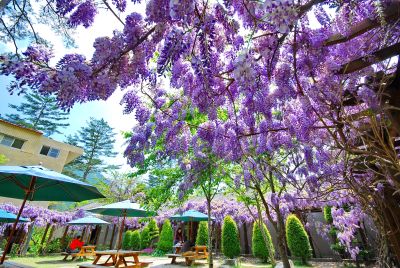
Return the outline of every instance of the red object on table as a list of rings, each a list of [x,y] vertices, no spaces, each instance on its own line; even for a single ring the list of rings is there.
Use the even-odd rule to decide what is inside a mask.
[[[71,250],[75,250],[77,248],[82,248],[82,247],[84,244],[84,242],[83,242],[78,239],[73,239],[69,246]]]

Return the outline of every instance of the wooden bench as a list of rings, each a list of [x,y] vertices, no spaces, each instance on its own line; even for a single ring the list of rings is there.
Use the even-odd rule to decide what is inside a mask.
[[[171,264],[176,264],[176,259],[184,256],[181,255],[183,254],[167,254],[165,255],[169,258],[171,258]]]
[[[109,266],[100,265],[90,264],[79,264],[78,267],[81,268],[100,268],[111,267]],[[137,268],[146,267],[150,265],[152,263],[148,263],[142,262],[139,264],[135,264],[135,263],[131,265],[125,266],[122,267],[126,268]]]
[[[194,251],[189,251],[182,254],[183,257],[185,257],[185,261],[187,266],[190,266],[195,260],[206,259],[208,258],[207,246],[195,246],[194,249]]]
[[[72,261],[79,257],[80,258],[93,257],[96,255],[95,250],[96,246],[83,246],[80,250],[80,251],[76,253],[63,252],[60,254],[64,256],[64,259],[62,260],[67,260],[68,257],[71,256],[71,261]]]

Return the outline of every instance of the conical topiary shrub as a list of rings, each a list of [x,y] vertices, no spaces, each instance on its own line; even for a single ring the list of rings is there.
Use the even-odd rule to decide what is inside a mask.
[[[141,248],[144,249],[149,247],[150,245],[150,238],[149,229],[147,225],[146,227],[144,227],[140,235],[141,239]]]
[[[199,225],[198,232],[197,230],[196,242],[196,246],[208,246],[208,223],[206,222],[200,222]]]
[[[141,239],[139,230],[136,230],[132,232],[130,243],[130,249],[135,250],[140,250],[141,248]]]
[[[289,249],[293,256],[300,258],[305,265],[306,261],[311,257],[311,248],[308,236],[300,220],[294,215],[289,215],[286,221],[286,236]]]
[[[129,231],[125,232],[125,233],[123,237],[122,244],[122,248],[126,250],[126,249],[130,249],[131,238],[132,236],[132,231]]]
[[[151,219],[148,225],[149,230],[150,244],[151,248],[155,243],[156,245],[159,235],[159,229],[157,225],[157,222],[153,219]]]
[[[254,222],[253,226],[252,241],[252,251],[254,256],[260,259],[264,262],[267,262],[270,258],[271,255],[274,255],[274,247],[272,241],[271,236],[265,224],[263,223],[262,225],[264,229],[264,232],[266,237],[267,243],[266,242],[263,235],[258,222]]]
[[[159,239],[159,241],[156,248],[165,253],[170,252],[172,251],[173,247],[173,240],[174,236],[173,231],[171,224],[169,220],[165,220],[165,221],[163,224]]]
[[[232,259],[239,256],[240,254],[240,247],[239,234],[238,229],[236,223],[230,216],[226,216],[224,219],[222,229],[222,251],[225,257]]]

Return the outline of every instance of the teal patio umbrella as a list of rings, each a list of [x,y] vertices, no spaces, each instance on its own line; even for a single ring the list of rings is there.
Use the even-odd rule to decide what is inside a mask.
[[[186,222],[193,222],[208,221],[208,216],[205,214],[195,210],[190,210],[186,211],[181,214],[177,214],[170,217],[171,220]],[[214,220],[214,217],[211,217],[212,220]]]
[[[190,239],[191,239],[193,232],[193,222],[209,221],[208,220],[208,216],[205,214],[195,210],[188,210],[184,212],[183,213],[174,215],[170,217],[171,220],[185,222],[190,222],[189,231],[189,235]],[[211,216],[211,220],[213,220],[216,218],[212,217]]]
[[[88,216],[86,217],[74,220],[67,222],[67,224],[72,225],[98,225],[109,224],[109,223],[105,221],[100,219],[93,216]]]
[[[126,217],[144,217],[155,216],[156,214],[155,212],[147,211],[141,208],[139,204],[133,203],[129,200],[125,200],[127,201],[123,201],[102,206],[97,208],[89,209],[90,212],[104,215],[120,217],[124,217],[123,218],[119,235],[118,250],[120,249],[122,240],[122,235]]]
[[[0,222],[3,223],[12,223],[16,221],[17,215],[14,214],[6,211],[2,209],[0,209]],[[29,219],[20,217],[19,220],[19,222],[23,222],[26,223],[31,221]]]
[[[83,182],[46,168],[39,166],[0,166],[0,196],[8,197],[12,198],[23,199],[23,201],[14,223],[6,246],[1,259],[0,264],[4,262],[5,256],[11,244],[11,239],[15,232],[16,227],[24,207],[27,200],[34,201],[67,201],[78,202],[91,199],[104,198],[104,197],[95,187]]]
[[[82,239],[83,239],[87,231],[87,226],[92,225],[100,225],[111,224],[103,220],[93,216],[89,216],[78,219],[77,219],[67,222],[68,225],[72,225],[85,226],[84,230],[82,233]],[[89,236],[90,238],[90,234],[89,232]]]

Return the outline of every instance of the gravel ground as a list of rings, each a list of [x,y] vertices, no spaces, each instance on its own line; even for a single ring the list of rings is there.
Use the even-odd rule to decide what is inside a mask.
[[[31,266],[37,268],[77,268],[79,263],[91,263],[91,260],[83,261],[73,261],[75,262],[67,261],[68,262],[62,261],[62,256],[55,255],[57,256],[35,257],[12,258],[12,262],[19,263]],[[170,264],[171,259],[169,259],[166,257],[160,257],[140,256],[140,260],[152,262],[151,267],[158,268],[162,267],[171,268],[185,268],[184,261],[183,259],[177,259],[178,263],[174,265]],[[310,262],[310,266],[295,265],[296,268],[308,268],[312,267],[319,268],[342,268],[346,267],[341,263],[333,262]],[[252,258],[247,258],[242,261],[240,268],[271,268],[271,265],[258,263],[256,259]],[[223,260],[217,257],[214,261],[214,267],[219,268],[228,268],[222,264]],[[198,260],[192,267],[207,267],[206,260]]]

